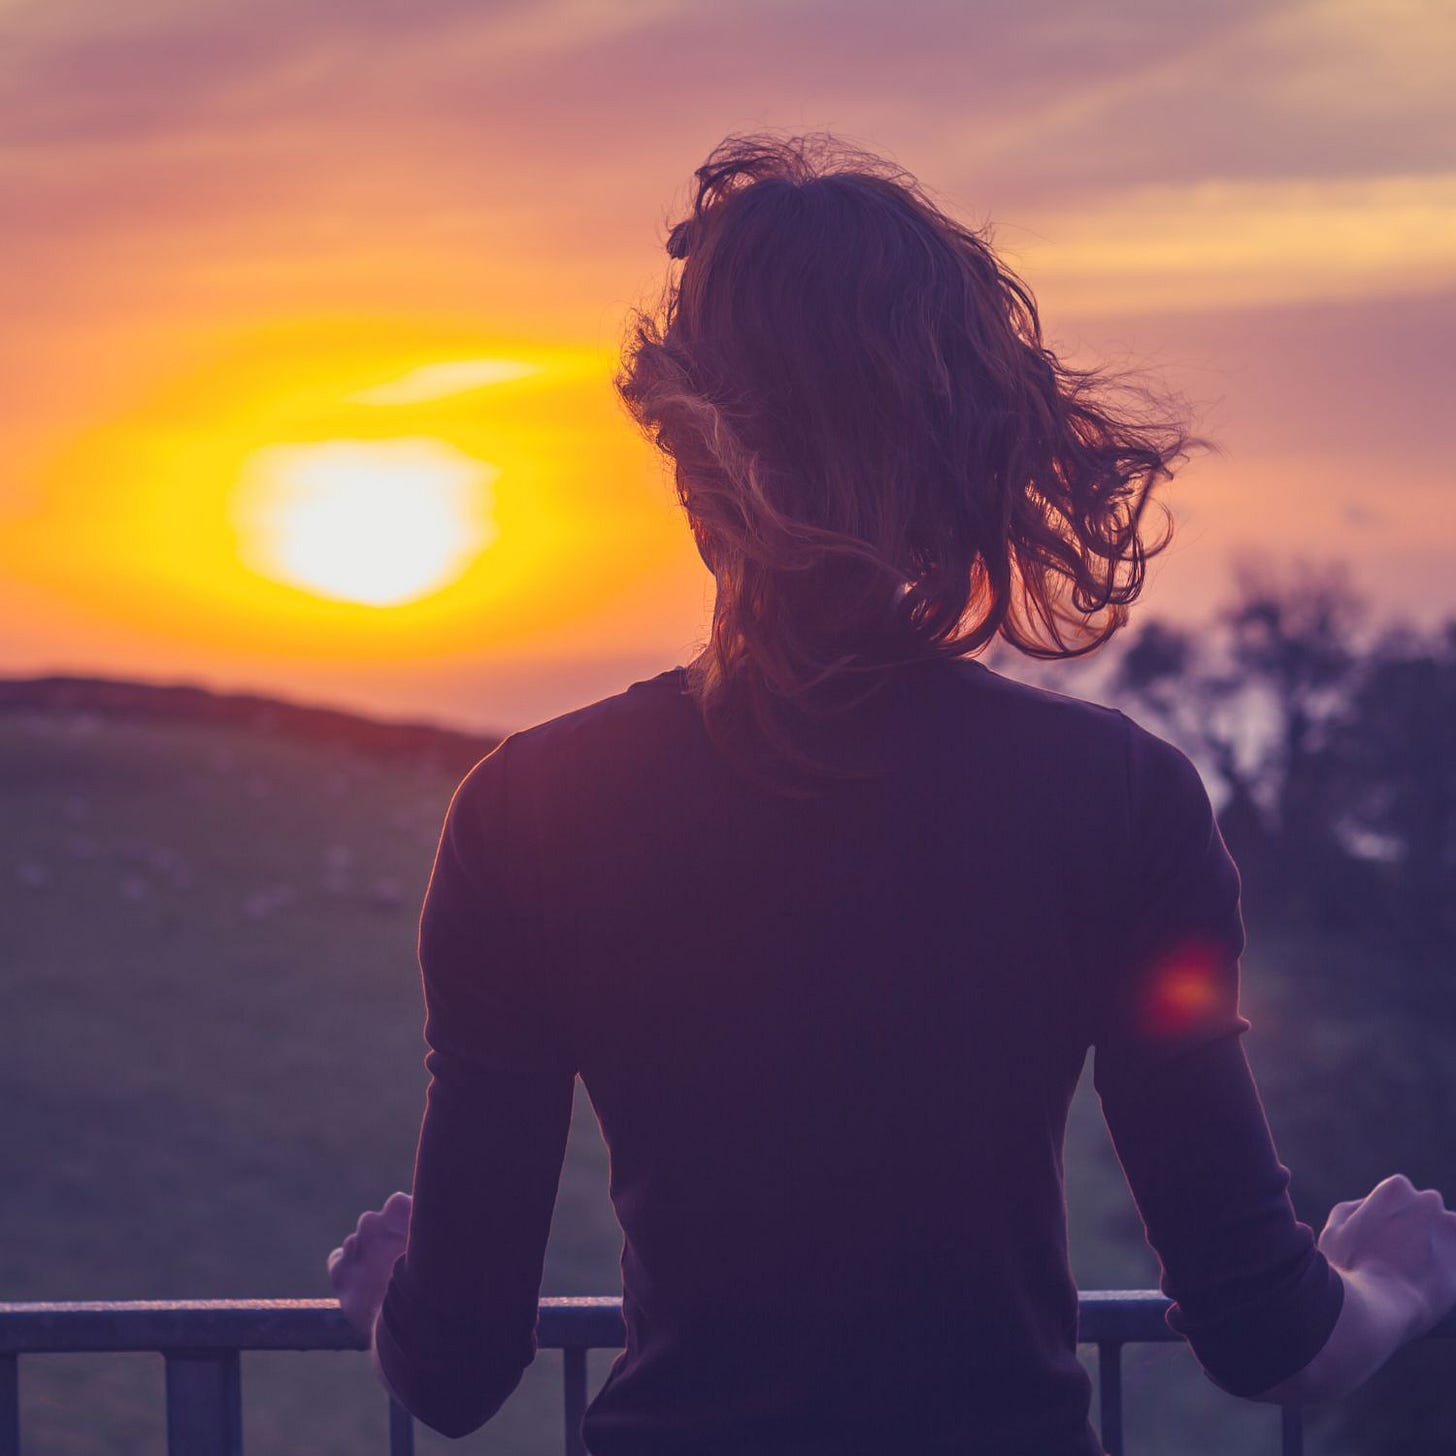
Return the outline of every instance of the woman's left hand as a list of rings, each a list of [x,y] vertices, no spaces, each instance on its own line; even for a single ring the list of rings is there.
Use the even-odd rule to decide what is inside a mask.
[[[406,1247],[411,1205],[411,1195],[395,1191],[378,1211],[367,1211],[358,1218],[355,1231],[328,1255],[327,1265],[332,1285],[345,1315],[366,1340],[372,1340],[374,1324],[389,1284],[395,1262]]]

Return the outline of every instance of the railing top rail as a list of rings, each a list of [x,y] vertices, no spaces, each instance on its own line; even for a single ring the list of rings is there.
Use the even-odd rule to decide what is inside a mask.
[[[252,1299],[248,1300],[116,1301],[0,1304],[0,1353],[82,1353],[187,1350],[361,1350],[365,1345],[332,1299]],[[1180,1338],[1164,1321],[1170,1301],[1157,1291],[1082,1291],[1079,1297],[1079,1339],[1084,1344],[1174,1342]],[[550,1297],[540,1301],[538,1340],[542,1348],[618,1348],[624,1343],[625,1331],[619,1297]],[[1428,1338],[1456,1338],[1455,1311]]]
[[[124,1301],[33,1303],[0,1303],[0,1353],[126,1352],[183,1349],[290,1350],[333,1350],[364,1349],[364,1343],[340,1310],[336,1299],[278,1300]]]

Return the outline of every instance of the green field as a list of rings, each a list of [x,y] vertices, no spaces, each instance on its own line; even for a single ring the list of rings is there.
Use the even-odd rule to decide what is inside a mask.
[[[0,1299],[318,1296],[328,1292],[323,1259],[361,1210],[407,1182],[424,1087],[414,920],[455,773],[225,725],[14,711],[0,716],[0,1066],[5,1193],[0,1202]],[[25,1450],[35,1456],[95,1456],[162,1449],[161,1360],[138,1357],[37,1357],[21,1362]],[[253,1356],[244,1360],[246,1442],[252,1453],[358,1453],[385,1450],[384,1402],[361,1355]],[[1129,1350],[1125,1360],[1130,1453],[1227,1453],[1277,1450],[1276,1413],[1229,1400],[1205,1381],[1181,1346]],[[1158,1274],[1083,1079],[1068,1140],[1067,1177],[1075,1271],[1082,1287],[1152,1287]],[[616,1294],[620,1236],[606,1196],[606,1155],[581,1090],[546,1266],[545,1294]],[[531,1456],[561,1450],[559,1356],[546,1352],[492,1425],[459,1445],[425,1435],[420,1448]],[[1245,964],[1246,1011],[1257,1027],[1289,1024],[1285,985],[1257,944]],[[1300,1112],[1308,1078],[1265,1078],[1271,1121],[1299,1185],[1300,1166],[1281,1134]],[[1267,1050],[1256,1033],[1248,1047],[1260,1075]],[[1338,1049],[1338,1029],[1325,1028],[1321,1047]],[[611,1357],[600,1354],[590,1369],[599,1382]]]

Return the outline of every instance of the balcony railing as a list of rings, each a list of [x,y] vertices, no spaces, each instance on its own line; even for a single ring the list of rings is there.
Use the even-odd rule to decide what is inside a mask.
[[[332,1300],[166,1301],[162,1302],[0,1303],[0,1456],[21,1456],[18,1356],[73,1353],[156,1352],[164,1358],[168,1456],[242,1456],[240,1352],[358,1350],[365,1346]],[[1079,1342],[1096,1347],[1101,1439],[1109,1456],[1123,1456],[1121,1353],[1128,1344],[1178,1341],[1163,1319],[1169,1301],[1157,1292],[1081,1292]],[[622,1347],[625,1335],[619,1298],[550,1298],[540,1301],[539,1346],[562,1351],[566,1456],[586,1456],[579,1431],[588,1400],[587,1351]],[[406,1411],[389,1402],[389,1456],[413,1456],[413,1422]],[[1304,1423],[1297,1408],[1270,1412],[1278,1421],[1283,1456],[1302,1456]],[[1455,1314],[1426,1338],[1456,1339]]]

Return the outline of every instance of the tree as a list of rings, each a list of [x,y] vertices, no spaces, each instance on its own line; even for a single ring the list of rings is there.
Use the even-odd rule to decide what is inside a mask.
[[[1400,627],[1387,633],[1367,658],[1336,729],[1336,753],[1342,769],[1345,810],[1351,829],[1388,861],[1389,929],[1408,953],[1433,970],[1448,967],[1456,953],[1456,918],[1449,891],[1456,868],[1456,637],[1456,620],[1434,633],[1422,634]]]
[[[1334,889],[1346,889],[1352,861],[1338,831],[1333,738],[1359,658],[1355,631],[1363,606],[1340,565],[1298,563],[1280,568],[1252,556],[1236,566],[1234,595],[1204,630],[1177,628],[1154,621],[1141,628],[1124,649],[1108,685],[1114,698],[1127,703],[1204,765],[1224,790],[1219,819],[1242,867],[1262,891],[1293,897],[1324,914]]]

